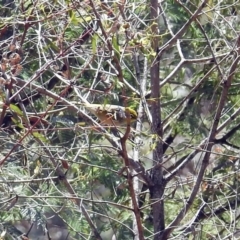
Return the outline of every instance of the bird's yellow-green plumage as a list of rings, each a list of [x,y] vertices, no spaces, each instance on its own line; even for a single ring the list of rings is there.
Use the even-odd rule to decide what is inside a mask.
[[[116,105],[104,104],[106,105],[97,104],[85,103],[80,104],[83,105],[86,109],[97,117],[101,122],[101,124],[106,125],[111,125],[116,126],[123,125],[127,125],[128,122],[133,122],[137,120],[137,115],[136,111],[130,108]]]

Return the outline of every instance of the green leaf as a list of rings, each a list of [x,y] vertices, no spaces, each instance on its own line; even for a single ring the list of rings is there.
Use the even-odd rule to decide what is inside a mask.
[[[93,54],[96,54],[97,50],[97,45],[98,35],[96,34],[94,34],[92,38],[92,46]]]
[[[112,38],[112,42],[114,49],[115,54],[119,61],[120,59],[120,48],[118,44],[116,36],[113,36]]]
[[[74,25],[77,25],[81,22],[82,18],[81,19],[77,16],[75,11],[69,10],[70,22],[71,23]]]
[[[10,104],[10,109],[16,113],[18,114],[16,115],[23,116],[23,113],[20,109],[20,108],[13,104]]]
[[[59,52],[60,51],[58,47],[56,46],[52,40],[46,37],[45,38],[47,45],[47,47],[55,51],[55,52]]]
[[[49,143],[49,140],[42,134],[37,132],[33,132],[32,135],[36,138],[45,143]]]
[[[24,127],[19,117],[17,116],[13,117],[11,119],[16,126],[22,129],[24,129]]]
[[[74,13],[72,10],[69,10],[68,12],[69,14],[69,16],[72,20]]]

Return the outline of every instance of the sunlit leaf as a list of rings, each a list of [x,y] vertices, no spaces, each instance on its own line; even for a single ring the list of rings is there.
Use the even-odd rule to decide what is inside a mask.
[[[116,37],[115,34],[112,38],[112,41],[114,49],[115,54],[120,61],[120,45],[119,47],[118,42]]]
[[[32,131],[32,135],[36,138],[43,142],[44,143],[49,143],[49,140],[42,134],[34,131],[33,133]]]
[[[20,109],[20,108],[13,104],[9,104],[11,105],[9,106],[11,110],[15,112],[16,113],[18,114],[16,115],[23,116],[23,113]]]
[[[96,54],[97,50],[97,45],[98,35],[96,34],[94,34],[92,38],[92,48],[93,54]]]

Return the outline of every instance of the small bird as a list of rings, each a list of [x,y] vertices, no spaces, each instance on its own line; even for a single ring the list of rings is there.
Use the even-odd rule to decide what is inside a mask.
[[[131,123],[137,120],[137,115],[136,111],[128,107],[124,107],[116,105],[104,104],[106,105],[86,103],[81,103],[81,105],[85,107],[88,111],[95,115],[101,122],[101,124],[105,125],[120,126],[127,125],[128,121]]]

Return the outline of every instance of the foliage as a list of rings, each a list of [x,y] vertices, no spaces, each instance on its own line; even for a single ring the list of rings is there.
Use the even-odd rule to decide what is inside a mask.
[[[125,239],[238,239],[239,169],[239,87],[240,82],[238,66],[240,42],[239,31],[239,5],[233,0],[221,1],[139,1],[78,1],[62,0],[38,1],[0,0],[0,123],[1,211],[1,239],[16,239],[23,236],[30,239]],[[122,126],[105,125],[84,107],[85,102],[104,105],[109,104],[128,107],[138,112],[138,120],[130,124],[126,115],[126,124]],[[110,112],[107,117],[114,118],[118,114]]]

